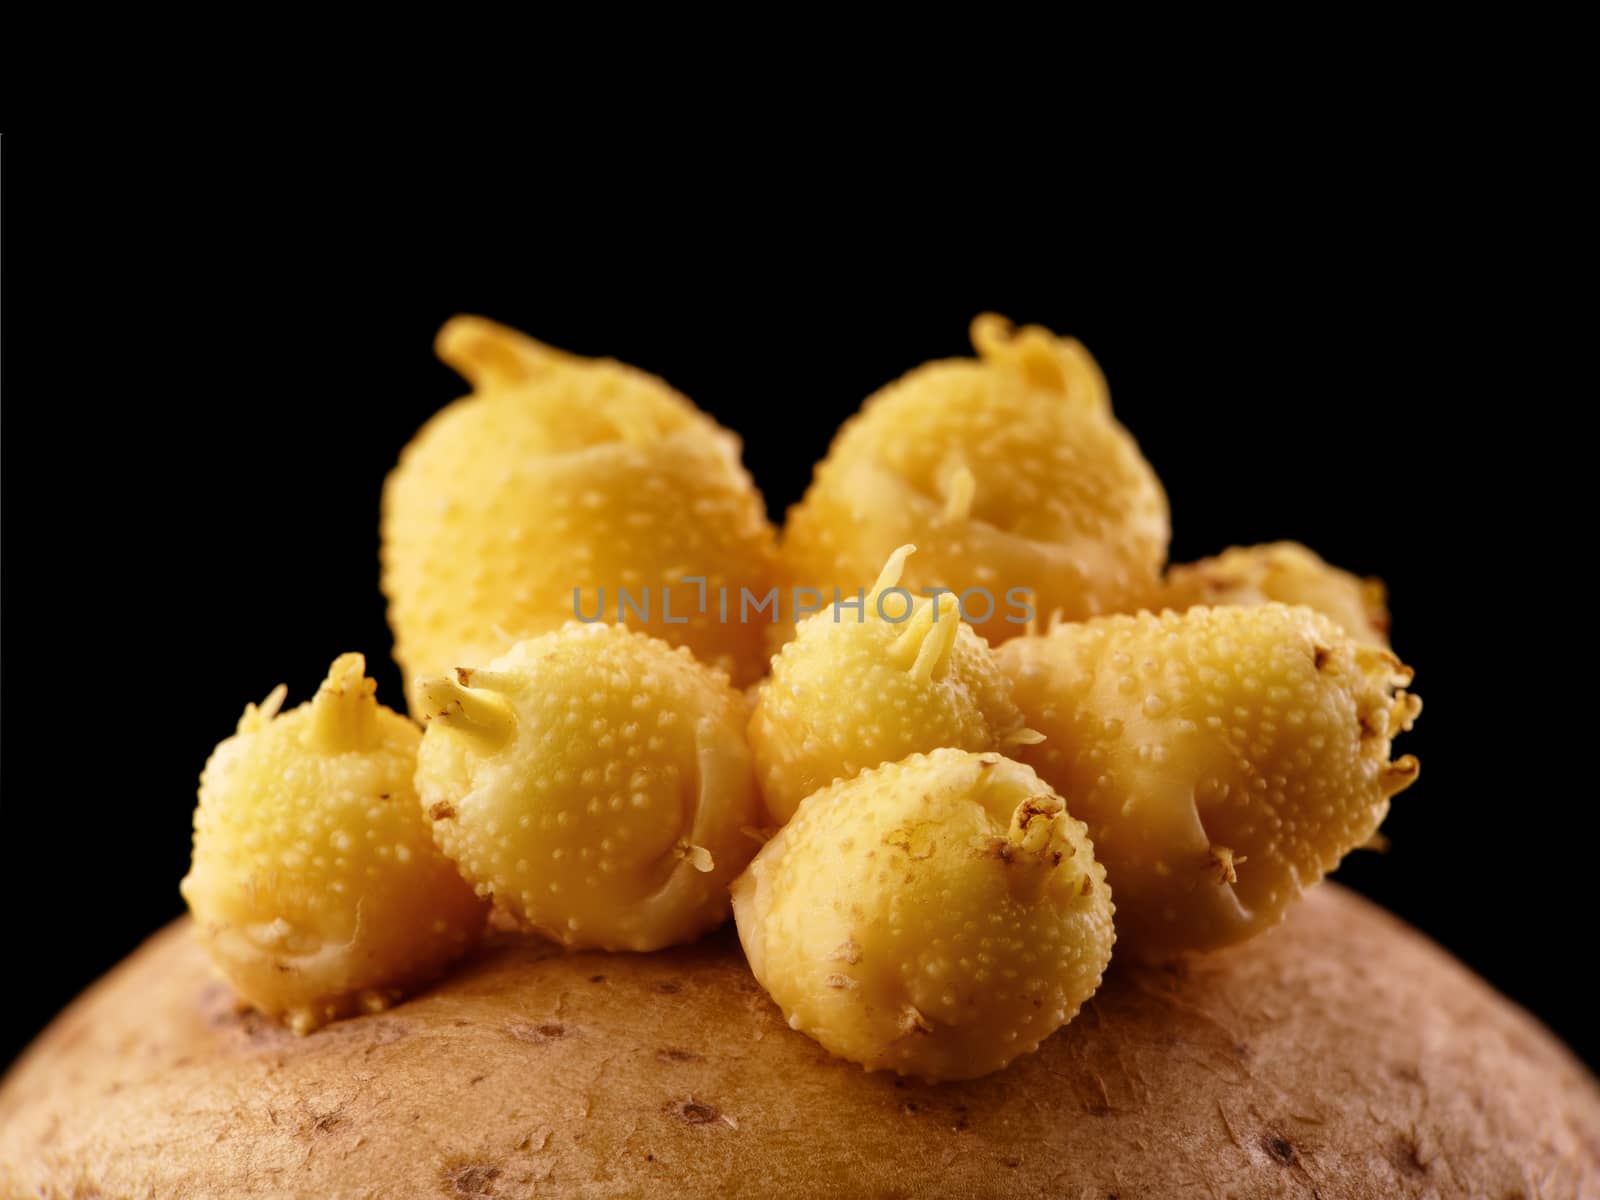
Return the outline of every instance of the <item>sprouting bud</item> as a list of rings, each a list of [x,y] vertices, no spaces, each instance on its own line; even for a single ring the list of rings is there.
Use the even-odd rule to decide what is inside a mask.
[[[506,326],[473,315],[458,315],[448,320],[435,336],[435,351],[438,357],[469,381],[476,390],[484,392],[508,389],[578,360]]]
[[[733,902],[739,934],[754,973],[793,1026],[834,1053],[864,1066],[939,1080],[972,1078],[999,1069],[1071,1020],[1098,985],[1115,941],[1111,893],[1082,823],[1031,769],[998,755],[944,749],[869,770],[808,797],[733,885]]]
[[[438,724],[481,740],[488,748],[499,748],[515,731],[515,715],[510,703],[486,687],[488,673],[460,669],[456,678],[437,677],[416,681],[415,692],[418,698],[418,716],[426,724]],[[476,686],[467,687],[463,679],[473,679]]]
[[[474,944],[487,910],[434,845],[412,784],[419,733],[412,723],[378,704],[360,654],[339,656],[312,702],[278,715],[287,690],[277,687],[261,706],[248,706],[235,735],[219,744],[203,772],[195,816],[192,866],[181,886],[200,940],[219,970],[248,1002],[303,1034],[332,1019],[382,1007],[425,980]]]

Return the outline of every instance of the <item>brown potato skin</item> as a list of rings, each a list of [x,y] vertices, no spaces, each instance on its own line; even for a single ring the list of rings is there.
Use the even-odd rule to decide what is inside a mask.
[[[1118,962],[1077,1021],[1005,1071],[967,1084],[923,1085],[865,1073],[790,1030],[751,976],[729,930],[694,946],[649,955],[565,954],[531,941],[495,938],[439,986],[384,1014],[345,1020],[300,1040],[236,1006],[226,988],[212,979],[183,922],[161,932],[60,1016],[0,1085],[0,1196],[520,1197],[525,1196],[1182,1196],[1275,1197],[1570,1196],[1600,1190],[1600,1088],[1547,1032],[1425,939],[1351,893],[1323,884],[1275,930],[1231,951],[1160,968]]]

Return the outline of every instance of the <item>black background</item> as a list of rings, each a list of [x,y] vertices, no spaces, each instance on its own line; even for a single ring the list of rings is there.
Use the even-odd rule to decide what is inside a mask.
[[[667,201],[668,181],[628,176],[628,187],[576,195],[560,171],[520,176],[498,196],[488,177],[423,189],[437,163],[275,155],[268,160],[171,151],[137,161],[91,156],[69,176],[42,178],[23,223],[9,207],[4,430],[4,910],[8,915],[1,1063],[80,989],[180,909],[196,774],[247,703],[286,681],[291,705],[307,699],[336,653],[364,650],[389,704],[401,703],[377,579],[378,490],[399,449],[428,415],[466,389],[431,353],[432,333],[452,312],[481,312],[577,353],[614,355],[660,374],[745,437],[745,457],[777,520],[800,495],[836,426],[873,390],[923,359],[966,352],[967,320],[986,308],[1080,336],[1106,369],[1115,407],[1163,479],[1172,501],[1175,561],[1286,536],[1390,585],[1396,650],[1417,669],[1424,716],[1398,748],[1421,757],[1421,781],[1394,804],[1390,853],[1355,855],[1339,876],[1419,925],[1552,1025],[1592,1063],[1600,1057],[1591,1006],[1570,967],[1596,909],[1586,882],[1596,825],[1587,797],[1549,788],[1537,719],[1543,589],[1557,587],[1550,564],[1522,543],[1526,432],[1545,440],[1541,401],[1490,359],[1510,298],[1487,285],[1471,222],[1423,184],[1341,195],[1316,178],[1242,188],[1214,213],[1179,199],[1089,218],[1013,180],[995,207],[933,211],[924,190],[889,196],[863,184],[800,191],[783,179]]]

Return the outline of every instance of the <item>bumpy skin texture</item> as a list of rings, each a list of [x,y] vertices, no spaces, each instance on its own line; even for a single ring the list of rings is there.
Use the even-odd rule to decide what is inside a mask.
[[[1112,418],[1104,378],[1082,345],[1032,326],[1013,333],[1003,319],[987,315],[973,322],[973,341],[981,357],[928,363],[881,390],[841,429],[804,499],[788,515],[782,550],[784,569],[794,584],[847,591],[869,584],[892,549],[909,541],[920,547],[905,576],[909,588],[985,588],[995,595],[992,616],[981,597],[971,596],[966,614],[991,644],[1024,632],[1004,594],[1011,588],[1031,588],[1033,608],[1043,617],[1058,609],[1070,620],[1148,604],[1165,558],[1169,535],[1169,506],[1159,482],[1127,431]]]
[[[820,788],[874,766],[945,747],[976,751],[993,750],[1025,736],[1021,714],[1011,699],[1011,682],[999,669],[987,644],[961,621],[955,599],[947,595],[917,601],[885,590],[895,587],[907,555],[915,548],[907,546],[894,553],[859,613],[828,608],[801,621],[796,636],[773,661],[771,678],[762,686],[748,731],[767,810],[777,825],[787,821],[804,798]]]
[[[603,587],[605,620],[617,620],[621,587],[637,601],[648,588],[648,615],[624,609],[626,622],[691,650],[744,685],[765,673],[769,631],[760,621],[719,620],[718,588],[727,588],[735,613],[742,586],[760,598],[775,581],[774,536],[763,501],[739,462],[740,442],[661,380],[615,361],[575,359],[477,318],[455,318],[439,334],[438,353],[474,383],[474,394],[443,409],[410,442],[385,487],[382,520],[382,576],[399,663],[408,680],[491,659],[519,639],[556,629],[576,615],[574,589],[584,617],[595,615]],[[682,582],[684,576],[705,577],[705,586]]]
[[[1214,948],[1244,939],[1277,922],[1303,890],[1372,837],[1388,810],[1390,797],[1414,782],[1419,764],[1410,754],[1391,762],[1391,737],[1410,726],[1421,703],[1402,689],[1412,675],[1391,653],[1357,644],[1327,618],[1306,608],[1273,604],[1108,617],[1009,642],[998,651],[999,664],[1014,679],[1017,704],[1045,740],[1016,752],[1071,802],[1074,814],[1085,820],[1117,896],[1119,933],[1126,949],[1149,957]]]
[[[970,1079],[998,1070],[1071,1020],[1099,984],[1114,944],[1111,896],[1084,827],[1031,769],[1000,756],[947,749],[870,770],[809,797],[733,885],[737,927],[753,972],[795,1028],[812,1036],[831,1052],[871,1069],[888,1069],[930,1080]]]
[[[397,1197],[773,1198],[956,1197],[1290,1200],[1590,1197],[1600,1193],[1600,1087],[1547,1031],[1420,935],[1338,885],[1323,884],[1276,931],[1226,954],[1153,968],[1119,958],[1077,1021],[1002,1072],[964,1083],[927,1084],[858,1069],[787,1028],[728,933],[649,956],[563,951],[535,939],[492,935],[462,968],[392,1012],[339,1023],[303,1040],[233,1009],[180,922],[157,936],[64,1012],[0,1084],[0,1195],[65,1200],[112,1197],[392,1200]]]
[[[439,845],[477,889],[523,923],[569,946],[647,951],[693,938],[727,919],[727,886],[758,848],[762,811],[744,731],[748,711],[744,696],[687,651],[619,626],[574,624],[520,644],[484,668],[420,683],[420,700],[428,725],[418,757],[417,787]]]
[[[1254,605],[1271,601],[1308,606],[1336,621],[1352,638],[1369,645],[1387,648],[1390,623],[1384,586],[1378,579],[1359,577],[1329,564],[1303,545],[1287,541],[1244,547],[1232,547],[1211,558],[1169,567],[1157,606],[1183,611],[1195,606]]]
[[[469,948],[482,930],[487,910],[434,845],[411,782],[420,733],[412,723],[378,704],[361,655],[349,653],[336,660],[314,700],[278,716],[285,692],[280,686],[261,707],[248,706],[235,735],[219,744],[202,774],[195,819],[192,869],[180,885],[207,953],[240,995],[266,1014],[283,1017],[302,1034],[334,1018],[383,1007]]]

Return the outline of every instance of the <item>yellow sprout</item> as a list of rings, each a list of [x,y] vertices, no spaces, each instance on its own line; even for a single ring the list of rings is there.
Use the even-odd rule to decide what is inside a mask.
[[[1033,770],[999,755],[944,749],[864,772],[809,796],[734,884],[733,901],[739,933],[753,972],[795,1028],[811,1036],[833,1053],[867,1067],[938,1080],[971,1078],[1000,1069],[1069,1021],[1098,986],[1115,942],[1111,894],[1083,826]]]
[[[1033,326],[1014,331],[1004,319],[988,314],[973,321],[972,336],[979,358],[929,362],[881,390],[841,429],[804,499],[790,513],[781,550],[785,570],[793,584],[850,591],[871,582],[886,556],[898,545],[913,542],[920,550],[905,572],[912,591],[941,586],[966,593],[964,615],[994,644],[1024,632],[1024,604],[1042,616],[1058,610],[1071,620],[1148,604],[1166,553],[1170,523],[1165,493],[1132,439],[1111,414],[1104,377],[1083,346]]]
[[[1421,702],[1403,690],[1412,675],[1390,652],[1356,643],[1328,618],[1308,608],[1269,603],[1254,607],[1194,608],[1187,612],[1106,617],[1007,642],[996,655],[1015,683],[1016,703],[1045,740],[1016,752],[1057,790],[1072,797],[1073,812],[1085,820],[1117,894],[1119,932],[1129,947],[1146,956],[1214,948],[1241,940],[1277,922],[1290,904],[1352,850],[1369,842],[1387,813],[1391,797],[1415,781],[1419,765],[1411,755],[1390,761],[1391,739],[1412,724]]]
[[[761,825],[762,813],[744,733],[747,703],[722,674],[696,661],[687,651],[619,626],[570,623],[561,630],[519,643],[486,667],[420,680],[416,691],[427,728],[419,755],[416,782],[438,844],[478,889],[521,922],[566,945],[645,951],[692,939],[728,917],[727,886],[759,845],[746,831]]]
[[[385,1006],[469,948],[482,928],[487,910],[432,842],[412,784],[419,733],[412,723],[378,704],[359,653],[338,657],[313,701],[278,716],[286,691],[279,686],[261,707],[248,706],[235,734],[218,745],[202,775],[194,825],[193,863],[180,888],[195,918],[198,935],[216,965],[245,999],[304,1033],[331,1019]]]

